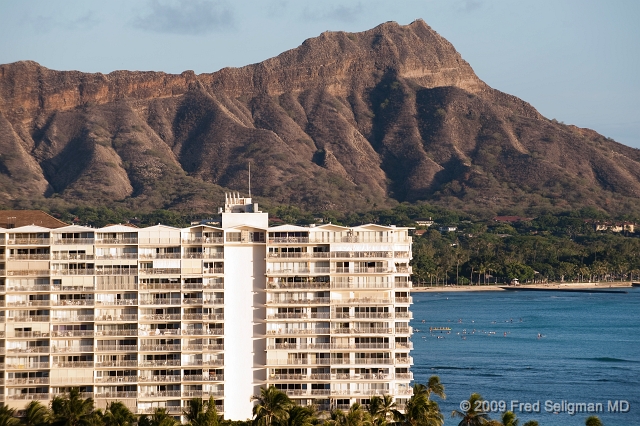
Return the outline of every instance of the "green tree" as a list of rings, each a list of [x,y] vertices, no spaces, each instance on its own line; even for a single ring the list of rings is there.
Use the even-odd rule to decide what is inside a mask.
[[[253,409],[253,424],[263,426],[271,426],[287,420],[289,413],[288,411],[292,404],[292,402],[286,394],[273,386],[267,388],[260,388],[260,396],[254,396],[253,399],[257,402]]]
[[[51,403],[52,419],[53,417],[52,426],[91,426],[100,423],[98,414],[94,409],[94,403],[92,398],[84,399],[80,396],[80,392],[78,388],[71,388],[68,395],[54,397]]]
[[[189,401],[187,409],[183,412],[187,422],[191,426],[218,426],[219,422],[219,417],[217,412],[214,398],[211,396],[207,402],[204,402],[202,398],[194,398]]]
[[[138,426],[178,426],[180,422],[167,413],[166,408],[162,407],[157,407],[151,416],[143,415],[139,417],[138,422]]]
[[[133,426],[136,422],[136,417],[126,405],[119,401],[114,401],[107,404],[105,411],[101,417],[102,421],[105,426]]]
[[[283,422],[278,423],[282,426],[310,426],[314,425],[317,421],[316,414],[314,408],[307,406],[291,405],[288,411],[288,418]]]
[[[20,424],[19,420],[15,416],[15,409],[10,408],[3,404],[0,408],[0,426],[16,426]]]
[[[49,423],[50,413],[49,409],[37,400],[33,400],[25,407],[24,414],[20,421],[22,425],[27,426],[41,426],[45,425]]]
[[[404,413],[394,409],[394,417],[398,425],[403,426],[442,426],[444,423],[444,417],[440,411],[438,404],[435,401],[429,400],[430,393],[427,386],[420,384],[415,384],[413,394],[405,406]]]
[[[461,419],[457,426],[479,426],[485,424],[490,420],[488,414],[477,407],[481,407],[483,399],[481,395],[477,393],[473,393],[467,401],[468,403],[468,408],[466,411],[454,410],[451,415],[451,417],[457,417]]]
[[[369,408],[369,413],[371,417],[373,424],[380,426],[384,426],[391,418],[396,405],[391,395],[383,395],[383,397],[374,396],[370,399]]]
[[[332,414],[332,423],[336,426],[367,426],[372,424],[371,415],[358,403],[354,403],[346,413],[340,410],[335,410]]]
[[[585,424],[587,426],[603,426],[603,424],[601,420],[600,420],[598,416],[591,416],[586,419]]]

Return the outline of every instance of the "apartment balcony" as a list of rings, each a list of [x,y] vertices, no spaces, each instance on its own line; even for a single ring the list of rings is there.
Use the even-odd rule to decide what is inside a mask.
[[[149,254],[145,253],[140,253],[139,255],[139,259],[143,260],[148,259],[180,259],[181,257],[181,253],[153,253]]]
[[[137,352],[138,348],[137,345],[107,345],[109,346],[104,345],[100,345],[96,347],[95,351],[98,352]]]
[[[138,275],[138,268],[110,268],[105,267],[101,268],[95,268],[95,275],[100,276],[127,276],[134,275],[132,276]]]
[[[181,360],[179,359],[168,359],[164,360],[146,360],[138,362],[138,366],[141,367],[153,367],[176,366],[181,366]]]
[[[8,245],[50,245],[52,239],[48,238],[7,238],[6,243]]]
[[[395,348],[398,349],[407,349],[412,350],[413,348],[413,342],[395,342]]]
[[[271,244],[282,244],[305,243],[309,243],[309,237],[269,237],[268,239],[268,243]]]
[[[121,322],[130,321],[137,321],[138,319],[138,315],[136,314],[121,314],[119,315],[96,315],[95,317],[95,321],[106,321],[110,322],[115,321]]]
[[[395,312],[395,318],[402,319],[412,319],[413,317],[413,313],[409,311],[405,312]]]
[[[224,303],[224,298],[206,298],[203,300],[203,304],[206,305],[223,305]]]
[[[381,304],[386,305],[393,304],[393,298],[379,298],[365,297],[363,298],[336,299],[331,299],[331,304]]]
[[[126,376],[109,376],[95,377],[94,380],[95,383],[133,383],[138,382],[138,376],[132,375]]]
[[[371,259],[380,258],[387,259],[402,256],[397,256],[398,253],[407,253],[405,252],[381,251],[335,251],[330,253],[332,259]]]
[[[11,284],[7,286],[5,291],[22,292],[48,292],[54,289],[49,285],[19,285]],[[47,272],[48,274],[48,269]]]
[[[392,319],[395,315],[391,312],[355,312],[355,314],[342,317],[340,315],[340,313],[336,313],[335,318],[345,318],[366,319]]]
[[[115,391],[113,392],[98,392],[94,393],[94,398],[120,399],[132,399],[138,397],[138,392],[132,391]]]
[[[44,384],[49,384],[50,382],[49,377],[31,377],[29,378],[20,378],[6,379],[5,384],[10,386],[17,385],[21,385]]]
[[[6,307],[15,307],[19,308],[26,307],[36,306],[40,307],[45,306],[50,306],[51,302],[50,300],[21,300],[19,301],[7,301],[6,303]]]
[[[222,344],[209,344],[207,345],[203,344],[203,350],[214,351],[219,351],[224,350],[224,345]]]
[[[313,289],[330,289],[330,282],[280,282],[276,283],[267,283],[267,291],[272,290],[280,290]]]
[[[299,365],[330,365],[333,363],[331,359],[327,358],[311,358],[313,359],[305,358],[298,358],[294,359],[267,359],[266,365],[271,366]]]
[[[138,253],[117,253],[113,254],[109,253],[110,254],[96,254],[95,257],[96,260],[105,260],[122,259],[137,260],[138,258]]]
[[[180,268],[142,268],[138,271],[140,275],[178,275],[182,272]]]
[[[203,271],[204,274],[224,274],[224,268],[204,268]]]
[[[95,238],[55,238],[55,236],[52,240],[52,245],[93,245],[95,242]]]
[[[173,321],[174,320],[180,320],[182,315],[178,314],[144,314],[139,318],[143,321],[169,320]]]
[[[393,283],[388,281],[386,282],[357,282],[331,281],[331,289],[363,289],[367,290],[376,289],[389,289],[393,288]]]
[[[281,276],[296,276],[302,274],[309,274],[311,269],[307,268],[297,268],[295,269],[281,269],[277,270],[267,269],[266,271],[266,275]],[[324,273],[328,273],[330,271],[328,271]]]
[[[351,350],[370,349],[393,349],[392,343],[334,343],[330,344],[331,349]]]
[[[141,344],[139,350],[147,352],[164,352],[169,351],[173,352],[181,350],[181,344],[160,344],[156,345],[150,344]]]
[[[395,329],[395,333],[398,334],[412,334],[412,327],[396,327]]]
[[[145,299],[141,298],[139,301],[139,305],[143,306],[146,305],[164,305],[181,306],[181,299],[177,298],[161,298]]]
[[[177,398],[181,397],[181,390],[170,390],[168,391],[163,391],[141,392],[138,394],[138,398],[143,399],[173,398]]]
[[[184,409],[180,406],[166,406],[162,407],[158,407],[138,408],[136,413],[141,414],[154,414],[158,408],[164,408],[166,413],[171,414],[177,415],[181,415]]]
[[[412,281],[397,281],[394,283],[396,288],[412,288]]]
[[[57,316],[51,317],[51,322],[90,322],[94,321],[95,316],[93,315],[76,315],[72,316],[63,316],[59,317]]]
[[[140,290],[180,290],[181,286],[179,282],[169,283],[146,283],[142,282],[138,285]]]
[[[362,381],[370,381],[391,380],[395,377],[393,373],[363,373],[361,374],[331,374],[331,380],[339,380]]]
[[[47,332],[33,331],[14,331],[14,335],[12,336],[5,336],[8,338],[48,338],[51,334]],[[4,337],[4,333],[3,331],[3,335]]]
[[[30,270],[8,270],[6,273],[7,276],[49,276],[50,274],[50,269],[42,270],[28,269]],[[45,290],[44,291],[48,291],[48,288]],[[45,287],[43,286],[38,286],[41,287]]]
[[[401,389],[397,389],[395,392],[396,395],[410,396],[413,395],[413,388],[403,388]]]
[[[185,305],[199,305],[203,304],[203,299],[201,298],[183,298],[182,300],[182,304]]]
[[[51,398],[51,394],[47,393],[25,393],[21,394],[5,394],[5,400],[47,400]]]
[[[94,300],[92,299],[72,299],[70,300],[51,300],[50,302],[51,306],[94,306]]]
[[[28,362],[23,364],[13,363],[8,363],[4,366],[7,370],[11,369],[22,370],[28,370],[49,369],[49,362]]]
[[[305,374],[270,374],[268,380],[269,382],[278,381],[287,381],[292,380],[296,381],[305,380],[309,380],[309,376]],[[325,376],[329,376],[327,379],[328,381],[330,379],[330,373]],[[318,380],[318,377],[313,377],[312,380]],[[313,376],[318,376],[317,374]]]
[[[94,362],[92,361],[62,361],[58,362],[54,361],[52,364],[52,368],[93,368],[94,366]]]
[[[396,380],[408,380],[412,381],[414,378],[413,373],[396,373],[395,376],[396,376]]]
[[[327,334],[331,333],[329,328],[310,328],[308,329],[285,329],[271,330],[267,330],[267,335],[306,335]]]
[[[95,244],[99,245],[112,244],[116,245],[129,244],[138,244],[138,238],[102,238],[96,237],[95,240]]]
[[[224,320],[224,314],[220,313],[221,314],[204,314],[199,313],[195,314],[183,314],[182,316],[182,320],[190,321],[199,320],[199,321],[204,320],[220,321]]]
[[[266,349],[273,350],[285,349],[292,350],[309,350],[328,349],[332,349],[332,344],[328,343],[299,344],[285,343],[281,343],[279,344],[269,345]]]
[[[95,350],[93,346],[82,346],[60,347],[56,347],[55,345],[51,347],[51,353],[91,353]]]
[[[27,347],[12,347],[5,349],[8,355],[14,354],[31,353],[42,353],[42,354],[50,352],[50,346],[29,346]]]
[[[329,312],[302,312],[300,313],[278,313],[267,315],[267,319],[329,319],[331,315]]]
[[[95,361],[95,367],[99,368],[112,367],[138,367],[138,360],[108,360],[106,361]]]
[[[114,299],[112,300],[96,300],[95,303],[96,306],[134,306],[138,305],[138,299]]]
[[[173,383],[181,381],[181,375],[142,375],[137,377],[137,381],[146,383],[150,382],[154,383],[159,382],[166,382]]]
[[[90,275],[95,275],[97,270],[93,269],[53,269],[50,271],[52,276],[69,276]]]
[[[210,391],[205,390],[189,391],[186,390],[182,392],[182,398],[207,398],[211,396],[217,396],[221,397],[225,395],[223,390],[208,390]]]
[[[223,259],[224,257],[224,253],[222,252],[207,253],[203,252],[187,252],[182,255],[183,260],[184,259]]]
[[[277,299],[267,300],[266,305],[301,305],[303,304],[308,305],[323,305],[328,304],[332,302],[329,297],[316,297],[318,298],[300,299]]]
[[[8,254],[7,256],[7,260],[51,260],[51,256],[50,252],[45,254]]]
[[[211,375],[184,375],[183,378],[184,381],[204,382],[209,381],[224,381],[224,376],[223,374],[213,375],[209,374]]]
[[[389,334],[393,332],[393,328],[386,327],[364,327],[360,328],[337,328],[331,329],[331,334]]]
[[[355,358],[353,362],[348,362],[358,365],[387,365],[394,364],[394,360],[390,358]]]
[[[412,297],[396,297],[395,299],[395,303],[398,304],[413,304]]]
[[[6,317],[6,321],[9,322],[50,322],[51,317],[47,315],[34,315],[32,316],[24,316],[10,317]]]
[[[182,238],[182,244],[192,245],[209,244],[220,244],[224,243],[224,237],[191,237],[186,239]]]
[[[203,360],[202,363],[203,366],[224,366],[224,359],[210,359],[206,360]]]
[[[402,364],[413,365],[413,358],[411,357],[403,357],[401,358],[394,358],[394,364],[399,365],[397,364]]]

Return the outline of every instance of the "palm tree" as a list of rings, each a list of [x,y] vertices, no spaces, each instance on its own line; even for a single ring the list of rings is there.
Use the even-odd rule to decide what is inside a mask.
[[[525,422],[523,426],[539,426],[539,423],[535,420],[531,420],[529,421]]]
[[[52,426],[90,426],[96,424],[99,416],[94,410],[94,404],[91,398],[85,399],[81,398],[80,393],[78,388],[71,388],[69,392],[68,396],[58,396],[54,397],[51,403],[51,408],[53,420]]]
[[[139,417],[137,422],[138,426],[178,426],[179,422],[175,418],[171,416],[166,412],[166,408],[162,407],[158,407],[151,416],[143,415]]]
[[[19,425],[19,420],[15,416],[15,409],[7,407],[5,404],[0,407],[0,426],[15,426]]]
[[[603,426],[603,424],[599,418],[598,416],[591,416],[586,419],[585,424],[587,426]]]
[[[288,411],[288,417],[286,421],[280,423],[281,426],[313,426],[316,422],[316,413],[314,408],[307,406],[291,405]]]
[[[502,414],[501,419],[501,425],[504,426],[518,426],[519,422],[515,413],[511,411],[507,411]]]
[[[184,413],[187,421],[190,426],[217,426],[219,422],[219,417],[217,413],[215,401],[211,395],[207,403],[200,398],[194,398],[189,401],[188,409]]]
[[[133,426],[136,422],[136,417],[126,405],[119,401],[114,401],[107,404],[104,414],[102,414],[101,419],[105,426]]]
[[[451,417],[458,417],[462,419],[458,424],[458,426],[477,426],[485,424],[489,421],[488,414],[481,410],[476,410],[476,407],[481,406],[480,402],[484,400],[481,395],[477,393],[472,393],[468,401],[468,409],[464,411],[455,410],[452,412]]]
[[[335,413],[335,426],[367,426],[372,424],[371,417],[367,411],[363,409],[359,403],[354,403],[346,413],[339,410],[335,410],[340,413]],[[332,419],[334,418],[334,414],[332,412]]]
[[[21,419],[21,424],[25,426],[42,426],[48,424],[50,415],[49,409],[37,400],[33,400],[26,406],[24,411],[24,415]]]
[[[386,425],[396,407],[396,405],[391,395],[383,395],[383,397],[375,396],[370,399],[369,408],[369,413],[372,419],[373,424],[378,426],[382,426]]]
[[[291,406],[292,402],[286,394],[273,386],[273,385],[266,389],[261,387],[260,396],[255,396],[252,398],[258,402],[253,408],[253,425],[267,426],[271,426],[275,423],[286,421],[289,415],[288,410]]]
[[[426,388],[427,392],[427,400],[429,400],[432,394],[436,395],[442,399],[446,399],[446,395],[444,391],[444,385],[440,381],[439,376],[434,375],[429,378]],[[415,393],[415,386],[414,391]]]
[[[414,391],[412,396],[406,404],[403,413],[395,409],[393,412],[396,423],[402,426],[442,426],[444,423],[444,417],[441,413],[438,404],[434,401],[429,400],[430,390],[429,392],[428,387],[421,384],[415,384]]]

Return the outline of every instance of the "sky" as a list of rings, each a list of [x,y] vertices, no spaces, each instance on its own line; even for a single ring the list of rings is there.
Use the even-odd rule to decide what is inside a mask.
[[[591,128],[626,145],[640,148],[640,0],[238,0],[0,0],[0,64],[31,59],[50,69],[108,73],[118,69],[163,71],[172,73],[193,70],[197,73],[210,73],[225,67],[237,67],[258,62],[298,46],[305,40],[326,31],[364,31],[387,21],[408,24],[419,17],[453,44],[481,79],[493,87],[529,102],[545,116],[570,124]]]

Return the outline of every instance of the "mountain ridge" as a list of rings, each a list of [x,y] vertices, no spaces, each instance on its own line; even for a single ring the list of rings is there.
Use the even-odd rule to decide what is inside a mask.
[[[11,206],[61,199],[69,203],[122,203],[135,208],[167,208],[208,211],[226,188],[241,190],[247,186],[247,163],[252,162],[254,194],[277,203],[296,204],[308,209],[365,210],[405,201],[429,201],[456,208],[480,208],[496,211],[507,208],[572,208],[591,204],[604,209],[635,208],[640,190],[640,156],[636,150],[614,142],[590,130],[564,125],[544,118],[527,102],[489,87],[479,79],[453,46],[420,19],[404,27],[392,21],[360,33],[327,32],[275,57],[256,64],[197,75],[191,70],[176,75],[150,71],[115,71],[107,74],[49,70],[29,60],[0,66],[0,193]]]

